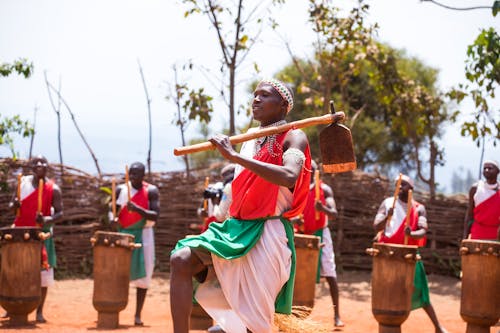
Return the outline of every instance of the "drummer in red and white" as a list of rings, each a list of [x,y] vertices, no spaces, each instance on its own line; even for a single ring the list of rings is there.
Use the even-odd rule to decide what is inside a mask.
[[[428,227],[426,212],[424,205],[412,199],[411,206],[408,205],[409,191],[414,189],[414,185],[413,181],[408,175],[402,175],[398,197],[394,205],[395,197],[388,197],[381,203],[373,223],[376,232],[383,231],[378,242],[385,243],[424,246],[426,241],[426,234]],[[446,333],[447,331],[440,325],[430,300],[429,288],[424,266],[421,259],[416,262],[414,281],[414,289],[412,297],[412,310],[419,308],[423,308],[431,320],[435,328],[435,333]],[[408,210],[410,215],[408,226],[405,226]],[[405,235],[407,239],[407,244],[405,244]]]

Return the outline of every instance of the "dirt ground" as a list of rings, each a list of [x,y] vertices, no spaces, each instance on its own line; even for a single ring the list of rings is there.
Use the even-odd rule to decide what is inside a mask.
[[[34,313],[29,315],[30,326],[22,329],[9,327],[8,323],[5,319],[0,322],[0,332],[52,332],[56,333],[69,332],[86,332],[101,331],[96,329],[97,313],[92,304],[93,281],[89,279],[56,281],[55,285],[49,289],[45,309],[45,316],[48,322],[44,324],[34,324]],[[378,332],[378,325],[371,312],[370,274],[366,272],[345,272],[338,277],[340,292],[340,309],[342,318],[346,325],[344,328],[334,330],[332,319],[333,315],[333,309],[326,282],[317,284],[315,306],[309,318],[329,327],[333,331],[350,333],[363,332]],[[142,316],[145,327],[133,327],[133,316],[135,308],[135,289],[130,288],[128,307],[120,313],[120,327],[112,332],[122,333],[157,332],[168,333],[173,331],[170,314],[169,295],[169,282],[167,277],[158,277],[153,278],[153,284],[148,293]],[[460,305],[460,281],[455,278],[431,275],[429,277],[431,296],[431,301],[442,324],[451,333],[465,333],[466,325],[459,315]],[[421,308],[412,312],[409,317],[402,326],[402,333],[417,333],[434,332],[432,325],[426,314]],[[490,333],[500,333],[500,325],[490,328]],[[203,331],[191,331],[199,333]]]

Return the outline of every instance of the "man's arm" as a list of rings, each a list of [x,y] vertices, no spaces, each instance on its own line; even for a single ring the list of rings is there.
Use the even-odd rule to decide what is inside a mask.
[[[157,221],[159,214],[159,192],[156,186],[151,185],[148,190],[149,209],[145,209],[130,201],[126,204],[129,211],[134,211],[138,213],[143,217],[151,221]]]
[[[418,218],[417,229],[413,231],[411,229],[409,226],[405,228],[405,234],[411,237],[411,238],[418,239],[423,238],[427,232],[428,228],[427,220],[426,215],[426,211],[424,206],[420,205],[417,209]]]
[[[373,226],[376,232],[378,232],[384,230],[388,221],[387,220],[388,216],[393,214],[392,207],[387,211],[386,210],[385,200],[384,200],[379,207],[373,223]]]
[[[315,203],[315,210],[323,212],[328,215],[329,219],[333,220],[337,218],[338,214],[333,194],[333,191],[329,185],[322,183],[321,187],[322,187],[324,193],[325,201],[325,205],[323,205],[321,201],[317,200]]]
[[[477,190],[477,184],[475,184],[470,188],[469,193],[468,206],[464,221],[463,238],[464,239],[468,238],[469,234],[470,234],[470,230],[472,223],[474,220],[474,209],[475,207],[474,196]]]
[[[62,219],[63,215],[62,193],[59,187],[54,183],[53,188],[52,206],[55,212],[50,216],[37,215],[37,222],[42,224],[51,226],[58,222]]]
[[[219,151],[223,157],[232,162],[240,165],[256,174],[260,177],[274,184],[291,188],[293,188],[298,177],[302,169],[303,161],[297,161],[297,158],[291,154],[283,156],[283,165],[276,165],[263,162],[243,156],[235,151],[232,147],[227,136],[219,134],[208,140],[213,143]],[[290,149],[297,149],[304,153],[307,146],[307,138],[304,132],[300,130],[294,130],[289,132],[284,142],[283,152],[285,152]]]

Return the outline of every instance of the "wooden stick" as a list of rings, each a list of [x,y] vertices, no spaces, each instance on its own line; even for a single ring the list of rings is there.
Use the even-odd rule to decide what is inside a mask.
[[[40,214],[42,213],[42,199],[43,193],[44,181],[41,177],[39,180],[38,191],[38,202],[37,213]]]
[[[131,200],[131,192],[129,180],[129,172],[128,165],[126,165],[125,177],[125,181],[127,189],[127,194],[128,202],[132,201]]]
[[[254,139],[284,132],[291,129],[297,129],[322,124],[328,124],[346,119],[344,112],[337,112],[333,114],[328,114],[323,116],[307,118],[302,120],[291,122],[283,125],[267,127],[253,132],[236,135],[229,137],[230,143],[233,145]],[[215,145],[209,141],[189,146],[174,148],[174,155],[177,156],[215,149]]]
[[[113,222],[116,217],[116,181],[115,177],[112,177],[112,210]]]
[[[405,229],[409,226],[410,222],[410,215],[412,206],[412,192],[411,188],[408,192],[408,197],[407,210],[407,214],[405,224]],[[404,245],[407,245],[408,243],[408,237],[405,233],[404,240]]]
[[[21,181],[22,173],[19,173],[17,176],[17,199],[19,203],[20,205],[21,203]],[[20,216],[20,209],[19,207],[16,211],[16,216]]]
[[[318,201],[320,200],[320,187],[319,170],[315,170],[314,178],[315,184],[315,200]],[[320,217],[320,212],[316,210],[315,211],[315,217],[317,221]]]
[[[394,198],[392,206],[392,212],[395,208],[396,202],[397,202],[401,184],[402,178],[402,173],[399,173],[398,179],[396,183],[394,194],[393,198]],[[379,242],[384,232],[384,230],[380,230],[376,238]],[[389,223],[392,218],[392,214],[388,214],[386,218]]]
[[[203,204],[203,210],[208,214],[207,210],[208,206],[208,199],[204,199]],[[209,176],[205,177],[204,190],[208,188],[209,182]],[[203,224],[204,228],[206,228],[208,227],[207,224],[208,217],[206,217],[205,219],[204,217]]]

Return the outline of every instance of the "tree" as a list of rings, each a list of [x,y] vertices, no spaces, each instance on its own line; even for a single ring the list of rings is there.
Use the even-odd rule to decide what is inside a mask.
[[[297,88],[297,101],[295,111],[291,114],[292,118],[302,118],[328,112],[328,100],[334,99],[339,109],[345,111],[348,117],[348,125],[352,127],[357,161],[361,168],[379,165],[396,166],[402,171],[414,169],[421,180],[429,185],[432,198],[435,194],[436,184],[434,173],[435,166],[443,163],[443,152],[436,140],[442,135],[443,125],[449,118],[440,93],[435,88],[437,71],[426,66],[416,59],[409,58],[402,52],[377,42],[373,37],[378,25],[367,25],[365,20],[369,7],[361,2],[344,17],[340,16],[339,10],[328,0],[310,0],[309,14],[313,29],[317,34],[317,41],[314,45],[314,60],[301,60],[292,55],[293,67],[288,67],[279,74],[280,78],[294,83]],[[317,129],[306,130],[311,142],[317,142]],[[427,177],[423,171],[426,164],[430,167]],[[317,154],[317,149],[313,148],[313,154]],[[422,152],[427,147],[428,153]]]
[[[21,119],[19,115],[16,115],[12,117],[4,117],[0,115],[0,145],[8,145],[13,157],[16,158],[17,156],[14,145],[14,139],[11,134],[18,134],[24,137],[29,137],[34,135],[34,129],[29,122]],[[10,63],[4,63],[0,64],[0,74],[2,77],[6,77],[15,72],[27,78],[29,78],[33,72],[33,64],[28,62],[26,59],[22,58]]]
[[[479,163],[479,169],[481,170],[483,156],[487,139],[491,140],[494,146],[500,138],[500,110],[490,104],[495,97],[495,93],[500,83],[500,36],[494,28],[483,29],[473,43],[468,46],[465,73],[466,78],[468,82],[463,84],[459,84],[457,88],[451,89],[448,95],[451,99],[460,103],[469,96],[472,100],[476,109],[468,113],[466,119],[461,125],[461,135],[465,137],[469,137],[475,142],[478,147],[482,146],[482,154]],[[481,175],[481,171],[479,171],[479,178]]]
[[[209,20],[210,24],[215,30],[219,46],[222,54],[220,70],[221,74],[220,83],[221,81],[220,93],[228,106],[229,110],[229,135],[234,135],[236,130],[235,125],[235,116],[236,112],[235,97],[235,90],[237,82],[237,71],[239,67],[243,62],[253,46],[257,42],[262,29],[262,23],[266,16],[271,16],[268,4],[284,3],[284,0],[268,0],[255,2],[240,0],[234,2],[234,5],[225,5],[227,2],[216,0],[180,0],[189,7],[183,16],[187,17],[195,13],[199,13],[206,16]],[[253,7],[246,7],[243,3],[248,4],[252,3]],[[229,89],[229,96],[224,92]],[[256,29],[252,28],[255,23]],[[250,34],[251,30],[255,33]]]
[[[182,146],[186,146],[186,132],[192,120],[197,120],[202,124],[209,124],[213,110],[212,102],[213,98],[205,93],[204,88],[194,89],[190,90],[187,84],[181,82],[178,76],[178,69],[176,65],[173,66],[174,76],[174,81],[175,85],[172,90],[166,98],[168,100],[172,100],[176,106],[177,116],[173,123],[180,129]],[[189,156],[184,154],[183,159],[185,164],[187,177],[189,177],[190,171]],[[181,69],[192,68],[190,63],[181,67],[183,68]]]

